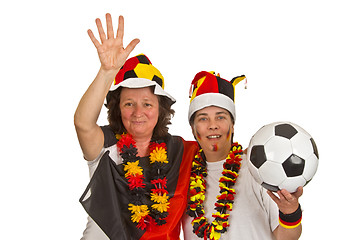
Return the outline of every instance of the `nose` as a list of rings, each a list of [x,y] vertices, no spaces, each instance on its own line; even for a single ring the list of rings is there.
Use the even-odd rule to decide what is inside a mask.
[[[136,103],[134,110],[133,115],[137,117],[140,116],[141,116],[142,112],[142,108],[141,105],[137,104]]]
[[[209,125],[209,129],[212,130],[217,130],[218,129],[218,125],[216,121],[211,119],[210,118]]]

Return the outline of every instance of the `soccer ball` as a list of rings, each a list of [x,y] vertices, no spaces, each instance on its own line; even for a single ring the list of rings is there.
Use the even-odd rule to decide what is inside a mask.
[[[312,179],[316,172],[318,165],[318,161],[319,157],[317,148],[315,142],[309,133],[297,125],[289,122],[276,122],[264,126],[255,133],[251,139],[248,148],[248,153],[247,157],[250,171],[255,180],[265,188],[271,191],[277,191],[281,189],[285,189],[292,193],[296,191],[299,186],[305,186]]]

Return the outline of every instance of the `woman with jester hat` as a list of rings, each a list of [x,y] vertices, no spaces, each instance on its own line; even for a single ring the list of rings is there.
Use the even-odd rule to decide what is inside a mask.
[[[192,82],[192,93],[188,117],[194,136],[201,148],[194,157],[192,166],[187,211],[183,218],[183,227],[185,240],[209,239],[213,240],[240,239],[252,240],[283,239],[290,240],[299,238],[302,230],[301,221],[302,213],[298,200],[304,190],[300,187],[293,195],[285,190],[277,191],[278,197],[271,192],[267,191],[255,181],[248,170],[245,154],[241,146],[233,140],[235,118],[234,87],[239,81],[244,80],[246,76],[236,77],[230,82],[209,72],[199,72]]]
[[[74,117],[75,126],[79,141],[84,157],[88,162],[91,180],[80,199],[81,203],[89,215],[87,224],[82,240],[123,239],[179,239],[181,219],[187,203],[186,197],[188,190],[192,159],[198,147],[196,142],[185,142],[182,138],[168,134],[168,125],[174,112],[170,107],[176,100],[163,90],[164,84],[164,78],[145,55],[141,54],[126,60],[140,40],[134,38],[126,48],[123,47],[124,21],[122,16],[119,17],[118,28],[115,36],[113,29],[111,15],[106,14],[106,34],[100,20],[96,18],[96,24],[99,32],[100,43],[90,29],[88,33],[97,50],[101,64],[99,72],[80,101]],[[96,124],[100,111],[105,100],[108,111],[109,125],[100,127]]]

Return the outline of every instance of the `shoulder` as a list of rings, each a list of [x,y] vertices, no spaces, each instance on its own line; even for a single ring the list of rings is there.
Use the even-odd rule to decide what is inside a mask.
[[[111,146],[117,143],[116,135],[114,131],[113,131],[109,125],[105,125],[100,127],[104,134],[104,148],[110,147]]]
[[[191,149],[197,149],[198,147],[198,143],[195,141],[189,141],[185,140],[180,136],[179,136],[168,134],[164,139],[167,144],[171,144],[180,145],[184,147],[184,149],[188,150]]]

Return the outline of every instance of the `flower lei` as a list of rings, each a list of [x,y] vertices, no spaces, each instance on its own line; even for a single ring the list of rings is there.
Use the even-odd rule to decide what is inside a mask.
[[[131,217],[132,222],[137,223],[137,228],[144,230],[145,229],[151,229],[151,226],[155,224],[160,225],[165,224],[168,213],[169,204],[168,200],[169,198],[166,184],[167,180],[164,173],[164,166],[168,163],[167,152],[167,148],[165,143],[150,142],[150,162],[152,169],[153,177],[150,182],[153,186],[150,193],[151,207],[143,203],[149,201],[145,196],[145,187],[143,169],[139,164],[139,160],[138,151],[136,147],[136,143],[130,134],[115,135],[118,139],[117,146],[118,151],[123,159],[123,166],[130,191],[130,203],[128,204],[128,208],[132,214]]]
[[[241,156],[243,153],[242,146],[237,143],[233,143],[230,151],[223,165],[224,169],[222,173],[223,175],[219,180],[220,193],[217,197],[217,201],[215,204],[215,209],[217,212],[211,215],[215,218],[210,224],[205,216],[205,213],[203,203],[205,199],[206,184],[206,180],[204,179],[207,175],[206,163],[202,149],[200,149],[197,155],[195,155],[192,165],[189,193],[190,197],[187,208],[187,214],[195,219],[192,219],[193,231],[198,237],[206,239],[216,240],[220,239],[222,233],[226,232],[229,225],[228,219],[230,214],[226,211],[231,211],[234,200],[235,189],[231,188],[236,182],[241,165]]]

